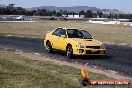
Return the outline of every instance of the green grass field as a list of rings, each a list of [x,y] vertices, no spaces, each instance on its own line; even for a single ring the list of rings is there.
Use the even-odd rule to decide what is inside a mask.
[[[73,22],[57,21],[38,21],[40,22],[28,23],[0,23],[0,34],[3,35],[11,34],[14,35],[18,36],[22,35],[20,36],[33,37],[38,37],[43,38],[44,35],[45,37],[46,31],[50,31],[58,27],[72,27],[83,28],[90,32],[95,38],[101,41],[105,42],[122,43],[128,44],[132,44],[132,27],[124,26],[107,25],[95,24],[91,24],[87,22]]]
[[[0,50],[0,88],[82,88],[82,87],[79,82],[78,78],[80,75],[80,70],[73,67],[57,65],[53,63],[48,61],[44,62],[28,59],[27,58],[20,55],[16,54],[12,51],[8,51],[1,49]],[[90,79],[109,79],[105,75],[97,74],[90,72]],[[132,87],[131,85],[128,85],[124,86],[96,86],[96,88],[130,88]],[[85,88],[95,88],[95,86],[89,86]]]

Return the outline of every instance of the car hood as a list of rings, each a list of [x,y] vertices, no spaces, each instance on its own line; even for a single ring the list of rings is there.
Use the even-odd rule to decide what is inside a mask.
[[[86,46],[101,46],[103,43],[97,40],[93,39],[82,39],[76,38],[72,38],[72,40],[78,42],[76,43],[81,43],[85,45]]]

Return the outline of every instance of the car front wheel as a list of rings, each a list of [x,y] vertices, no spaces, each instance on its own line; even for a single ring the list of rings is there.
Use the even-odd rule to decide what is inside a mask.
[[[71,59],[73,56],[73,51],[72,46],[68,46],[66,52],[67,57]]]
[[[49,53],[53,52],[52,51],[52,47],[50,42],[47,42],[46,47],[46,51]]]

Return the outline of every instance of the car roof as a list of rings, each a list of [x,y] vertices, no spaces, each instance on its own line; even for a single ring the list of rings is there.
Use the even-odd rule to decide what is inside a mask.
[[[70,29],[77,30],[75,29],[81,30],[81,28],[73,27],[59,27],[57,28],[62,28],[66,30],[72,30]]]

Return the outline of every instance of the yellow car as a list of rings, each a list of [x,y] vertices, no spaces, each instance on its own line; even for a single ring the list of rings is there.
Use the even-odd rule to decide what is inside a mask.
[[[49,54],[50,53],[54,50],[58,50],[66,52],[67,57],[72,58],[74,54],[75,55],[97,55],[104,56],[105,54],[105,50],[106,50],[104,45],[103,43],[99,41],[94,39],[88,32],[82,29],[72,28],[64,28],[58,27],[60,28],[57,28],[51,32],[49,32],[47,33],[45,38],[44,41],[44,45],[46,48],[46,50]]]

